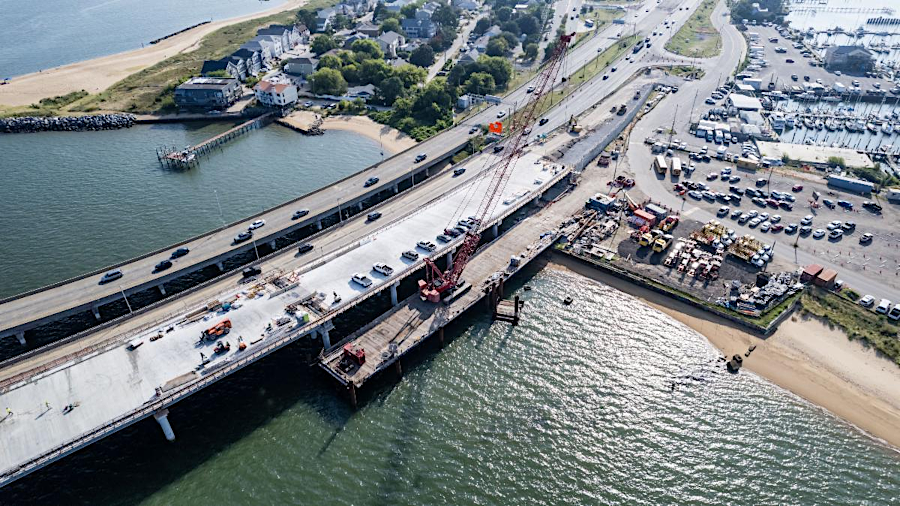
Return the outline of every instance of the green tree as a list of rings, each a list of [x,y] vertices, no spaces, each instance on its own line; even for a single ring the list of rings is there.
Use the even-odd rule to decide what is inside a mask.
[[[490,39],[487,45],[486,52],[487,55],[497,57],[504,56],[509,50],[509,46],[507,42],[504,38],[498,36]]]
[[[321,69],[324,68],[331,68],[340,70],[344,65],[340,58],[334,55],[331,54],[322,56],[319,60],[317,68]]]
[[[510,6],[503,6],[496,10],[496,15],[497,19],[501,22],[506,22],[510,20],[512,16],[513,10]]]
[[[480,94],[489,94],[494,92],[496,85],[493,76],[486,72],[476,72],[471,74],[465,85],[465,91],[469,93]]]
[[[500,24],[500,28],[502,32],[512,33],[516,38],[521,32],[518,24],[515,20],[511,20]]]
[[[344,79],[349,83],[359,83],[361,79],[360,80],[359,66],[356,64],[350,64],[338,69],[341,73]]]
[[[508,31],[504,31],[498,35],[506,40],[508,47],[510,50],[518,46],[519,42],[519,39],[517,35],[513,33]]]
[[[511,78],[513,73],[512,65],[506,58],[486,56],[481,56],[477,63],[479,67],[493,76],[498,89],[505,89]]]
[[[429,67],[434,61],[434,50],[429,44],[422,44],[412,52],[409,61],[413,64],[422,67]]]
[[[383,21],[381,25],[381,32],[384,33],[392,31],[401,35],[405,36],[405,33],[402,29],[400,22],[395,18],[388,18]]]
[[[313,92],[317,94],[323,94],[339,96],[345,94],[348,88],[347,82],[343,77],[340,72],[334,69],[327,68],[320,69],[310,76]]]
[[[403,6],[400,11],[401,16],[404,18],[410,19],[415,17],[416,10],[420,7],[417,2],[415,2]]]
[[[367,39],[361,39],[353,42],[351,46],[352,51],[354,51],[357,61],[362,61],[368,59],[384,59],[384,54],[379,44],[375,40]]]
[[[473,33],[480,35],[484,34],[491,26],[491,21],[487,18],[482,18],[477,21],[475,26],[473,29]]]
[[[393,76],[382,81],[378,88],[379,90],[379,95],[385,105],[391,105],[407,91],[403,81],[398,76]]]
[[[300,9],[297,13],[296,17],[298,21],[304,25],[309,29],[314,30],[316,26],[316,20],[317,16],[315,11],[310,9]]]
[[[313,40],[311,44],[311,49],[317,56],[337,47],[338,47],[337,43],[334,38],[328,35],[317,35]]]
[[[229,78],[233,77],[225,70],[223,70],[225,69],[208,72],[204,75],[207,77],[228,78]]]
[[[353,26],[352,19],[345,15],[341,14],[337,14],[334,18],[331,25],[334,30],[340,30],[344,29],[349,28]]]
[[[405,64],[393,70],[394,71],[394,75],[401,79],[405,88],[410,88],[424,82],[427,77],[427,72],[424,68],[409,64]]]
[[[523,34],[529,35],[538,33],[540,30],[540,25],[538,21],[534,16],[530,15],[526,15],[521,17],[516,20],[519,28],[519,32]]]
[[[385,79],[392,75],[392,68],[383,60],[370,59],[361,63],[359,69],[359,82],[365,84],[373,84],[377,86]]]
[[[441,4],[434,12],[431,19],[442,26],[446,27],[457,28],[459,21],[459,16],[455,9],[446,4]]]
[[[539,48],[538,43],[529,43],[524,47],[525,57],[530,60],[534,60],[538,56]]]

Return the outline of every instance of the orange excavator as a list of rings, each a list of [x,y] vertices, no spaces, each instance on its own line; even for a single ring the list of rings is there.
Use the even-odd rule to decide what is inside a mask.
[[[232,327],[231,319],[226,319],[201,332],[201,339],[213,341],[229,333]]]

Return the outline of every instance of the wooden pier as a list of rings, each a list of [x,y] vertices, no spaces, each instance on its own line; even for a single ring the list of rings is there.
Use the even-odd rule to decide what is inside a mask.
[[[249,131],[260,127],[272,120],[272,113],[267,113],[238,125],[199,144],[181,149],[165,146],[157,149],[157,156],[161,165],[166,168],[183,169],[192,167],[199,163],[199,156],[208,155],[211,150]]]

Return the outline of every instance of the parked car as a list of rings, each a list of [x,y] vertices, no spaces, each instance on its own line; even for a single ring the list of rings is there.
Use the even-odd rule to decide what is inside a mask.
[[[436,238],[439,242],[443,243],[447,243],[453,240],[449,235],[443,234],[439,234]]]
[[[180,247],[171,253],[170,258],[174,259],[182,257],[186,255],[190,252],[189,248],[185,247]]]
[[[250,230],[254,230],[262,227],[266,224],[265,220],[260,219],[253,222],[252,222],[248,228]]]
[[[864,307],[868,307],[866,308],[873,306],[875,300],[873,296],[871,295],[865,295],[859,299],[857,303],[861,306]]]
[[[800,192],[804,189],[803,185],[797,184],[793,186],[792,187],[792,191],[795,192]]]
[[[806,215],[801,221],[801,225],[809,225],[811,224],[813,220],[813,216],[811,215]]]
[[[372,285],[372,280],[368,276],[358,273],[352,274],[351,280],[356,283],[364,287],[368,287]]]
[[[303,254],[313,250],[314,248],[313,244],[307,243],[303,243],[305,244],[301,244],[298,248],[298,252],[299,254]]]
[[[792,234],[797,231],[798,227],[796,223],[790,223],[785,227],[784,232],[786,234]]]
[[[872,242],[873,238],[873,234],[869,233],[864,233],[860,238],[859,240],[860,244],[867,244]]]
[[[123,273],[119,269],[115,269],[106,272],[100,279],[99,284],[105,284],[123,277]]]
[[[813,233],[813,238],[819,239],[825,236],[826,232],[822,229],[816,229]]]
[[[375,263],[373,266],[373,270],[385,276],[391,276],[395,270],[388,265],[384,263]]]
[[[173,265],[171,261],[167,259],[165,259],[156,264],[153,271],[154,272],[159,272],[165,270],[169,268]]]
[[[832,201],[828,199],[823,199],[823,204],[830,209],[834,209],[835,207],[835,203]]]
[[[769,181],[765,178],[760,178],[755,182],[756,186],[759,187],[765,186],[768,182]]]
[[[304,209],[306,208],[295,211],[291,218],[292,220],[296,220],[305,216],[309,214],[310,210],[309,209]]]
[[[848,210],[852,210],[854,205],[850,202],[845,200],[839,200],[837,204],[842,207]]]
[[[864,201],[862,205],[865,208],[873,212],[880,213],[882,210],[882,206],[874,202],[868,201]]]
[[[891,306],[891,302],[887,299],[881,299],[878,305],[875,309],[876,312],[880,314],[886,314],[890,310]]]
[[[233,242],[236,244],[244,242],[251,239],[253,234],[252,235],[252,231],[248,230],[249,231],[242,232],[237,235],[234,239]]]

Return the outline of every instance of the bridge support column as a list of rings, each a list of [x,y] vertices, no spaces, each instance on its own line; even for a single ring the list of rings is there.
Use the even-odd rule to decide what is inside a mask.
[[[360,211],[362,211],[364,210],[364,206],[363,202],[360,202],[358,205]]]
[[[163,284],[162,283],[157,286],[157,287],[163,296],[166,296],[167,294]]]
[[[318,230],[322,230],[323,226],[322,225],[322,221],[323,220],[319,219],[316,222],[317,231]]]
[[[24,346],[26,345],[26,340],[24,335],[24,331],[20,332],[17,332],[15,336],[21,345]]]
[[[397,290],[398,288],[399,282],[396,282],[390,286],[390,290],[391,302],[392,306],[397,306],[398,304],[398,294]]]
[[[452,265],[453,263],[453,251],[452,249],[447,252],[446,256],[447,264],[448,267]]]
[[[355,385],[351,382],[348,386],[348,391],[352,407],[355,409],[357,408],[357,400],[356,389]]]
[[[99,310],[99,306],[95,306],[97,305],[91,307],[92,312],[94,316],[98,321],[99,319],[100,321],[101,317]]]
[[[402,378],[403,375],[401,361],[399,357],[398,358],[395,363],[395,366],[398,378]]]
[[[444,346],[445,339],[444,334],[444,327],[440,327],[437,332],[440,348],[443,348]]]
[[[329,329],[325,327],[319,327],[319,333],[323,341],[323,345],[326,350],[331,348],[331,344],[329,332]]]
[[[269,242],[269,246],[274,250],[276,249],[276,242],[274,239]]]
[[[425,175],[426,177],[430,177],[430,167],[426,167],[424,170]]]
[[[399,184],[397,183],[395,183],[392,188],[394,194],[395,194],[399,193]]]
[[[169,412],[168,409],[163,409],[154,413],[154,418],[159,424],[167,440],[171,442],[175,440],[175,435],[173,430],[168,420],[167,416]]]
[[[225,269],[224,266],[223,262],[217,262],[216,265],[219,269],[220,271],[224,272]]]
[[[492,238],[494,238],[498,237],[499,233],[499,223],[494,223],[496,224],[492,225],[491,230]]]
[[[532,204],[536,206],[539,205],[541,197],[541,195],[536,195],[538,196],[535,196],[532,202]]]

